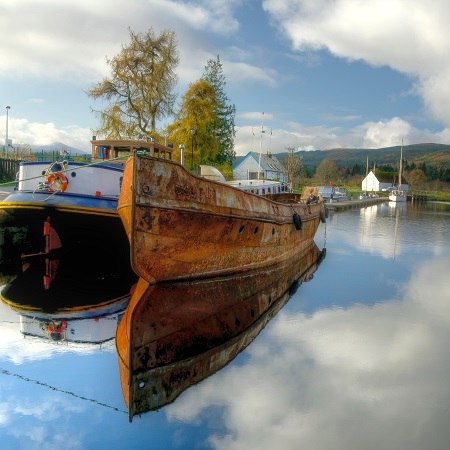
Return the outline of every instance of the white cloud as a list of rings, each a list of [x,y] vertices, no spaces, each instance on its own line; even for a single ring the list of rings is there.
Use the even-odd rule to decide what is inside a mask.
[[[404,120],[395,117],[390,120],[385,122],[381,121],[374,123],[367,123],[359,127],[366,130],[364,136],[363,147],[373,148],[376,147],[386,147],[398,145],[400,144],[405,136],[408,136],[411,128],[410,124]]]
[[[223,61],[223,64],[226,65],[226,70],[224,70],[224,74],[232,79],[234,83],[238,83],[238,84],[251,81],[258,82],[268,86],[274,87],[278,84],[277,79],[277,73],[274,69],[262,68],[246,63],[239,62]]]
[[[423,96],[425,104],[436,118],[446,125],[450,125],[450,91],[448,83],[448,75],[450,71],[450,29],[448,25],[450,18],[450,11],[447,0],[436,0],[431,4],[417,0],[374,0],[367,2],[352,0],[264,0],[263,7],[273,18],[291,41],[293,48],[298,51],[325,48],[338,57],[350,60],[363,60],[374,66],[388,66],[395,70],[406,74],[416,81],[418,92]]]
[[[13,137],[13,145],[21,144],[36,145],[45,145],[60,142],[79,149],[90,152],[90,141],[92,133],[90,128],[82,128],[75,125],[62,128],[58,128],[56,124],[51,122],[46,123],[32,122],[25,119],[9,118],[9,138]]]
[[[135,31],[146,32],[151,26],[158,33],[165,29],[176,29],[176,36],[181,54],[197,54],[191,50],[198,48],[208,49],[207,44],[195,35],[196,31],[205,29],[223,35],[237,32],[239,27],[237,20],[233,17],[233,10],[237,2],[219,0],[191,3],[168,0],[153,0],[146,2],[135,0],[124,1],[120,0],[107,1],[69,0],[62,2],[46,0],[17,0],[9,3],[0,16],[0,57],[2,61],[0,68],[0,74],[4,76],[25,77],[32,75],[48,78],[58,78],[82,80],[96,80],[99,74],[106,74],[108,70],[105,61],[105,57],[112,57],[120,51],[122,45],[129,41],[128,26]],[[207,59],[201,60],[183,59],[187,67],[180,66],[180,74],[196,66],[203,67]],[[213,52],[209,57],[216,56]]]
[[[283,310],[267,330],[247,350],[250,359],[240,366],[232,365],[187,391],[173,404],[166,408],[169,418],[191,422],[212,406],[219,406],[227,432],[211,436],[212,447],[223,449],[241,448],[282,449],[313,448],[317,450],[332,448],[336,450],[352,448],[376,449],[383,448],[407,448],[413,450],[440,448],[439,442],[448,442],[450,435],[448,427],[450,394],[448,382],[450,367],[447,344],[450,327],[450,282],[446,273],[450,259],[446,257],[424,264],[413,274],[401,300],[390,300],[370,306],[355,305],[345,309],[335,308],[320,310],[310,316],[300,313],[287,314]]]

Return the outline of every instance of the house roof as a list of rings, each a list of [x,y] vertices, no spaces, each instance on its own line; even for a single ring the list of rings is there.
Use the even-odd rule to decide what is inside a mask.
[[[261,154],[261,159],[260,161],[261,169],[268,171],[272,171],[285,172],[285,169],[282,163],[277,159],[275,155],[269,153],[265,154]],[[259,162],[260,154],[256,152],[250,151],[242,160],[240,163],[235,166],[236,167],[242,164],[249,158],[253,158],[257,162]]]

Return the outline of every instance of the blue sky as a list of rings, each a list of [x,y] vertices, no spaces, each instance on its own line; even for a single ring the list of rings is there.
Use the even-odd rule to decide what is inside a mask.
[[[355,0],[195,0],[189,1],[151,0],[3,0],[0,7],[0,142],[4,143],[6,131],[6,106],[10,106],[8,117],[8,137],[16,144],[45,144],[60,142],[88,151],[90,138],[98,123],[90,107],[100,108],[84,92],[110,73],[104,58],[116,56],[129,39],[128,29],[144,32],[151,27],[158,33],[165,29],[175,30],[180,55],[177,90],[179,100],[189,84],[200,77],[208,59],[220,56],[227,82],[227,95],[236,107],[236,128],[235,151],[240,155],[259,150],[261,123],[265,128],[262,145],[264,151],[283,152],[289,147],[297,149],[326,149],[340,147],[358,147],[377,148],[394,145],[428,142],[450,143],[450,10],[446,0],[435,0],[431,3],[415,0],[373,0],[366,2]]]

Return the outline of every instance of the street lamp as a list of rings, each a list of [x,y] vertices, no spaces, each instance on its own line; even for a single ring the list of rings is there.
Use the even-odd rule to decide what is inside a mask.
[[[192,126],[190,130],[191,134],[191,171],[193,168],[193,163],[194,145],[194,136],[196,133],[196,129],[193,127]]]
[[[8,125],[9,111],[11,107],[10,106],[6,106],[6,128],[5,145],[5,157],[6,157],[8,146]]]

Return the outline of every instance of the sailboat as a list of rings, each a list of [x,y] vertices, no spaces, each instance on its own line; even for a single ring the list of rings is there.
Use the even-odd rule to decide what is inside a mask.
[[[397,189],[392,190],[389,196],[389,201],[396,202],[406,202],[406,194],[402,189],[402,162],[403,142],[401,148],[400,160],[399,169],[398,184],[396,188]]]

